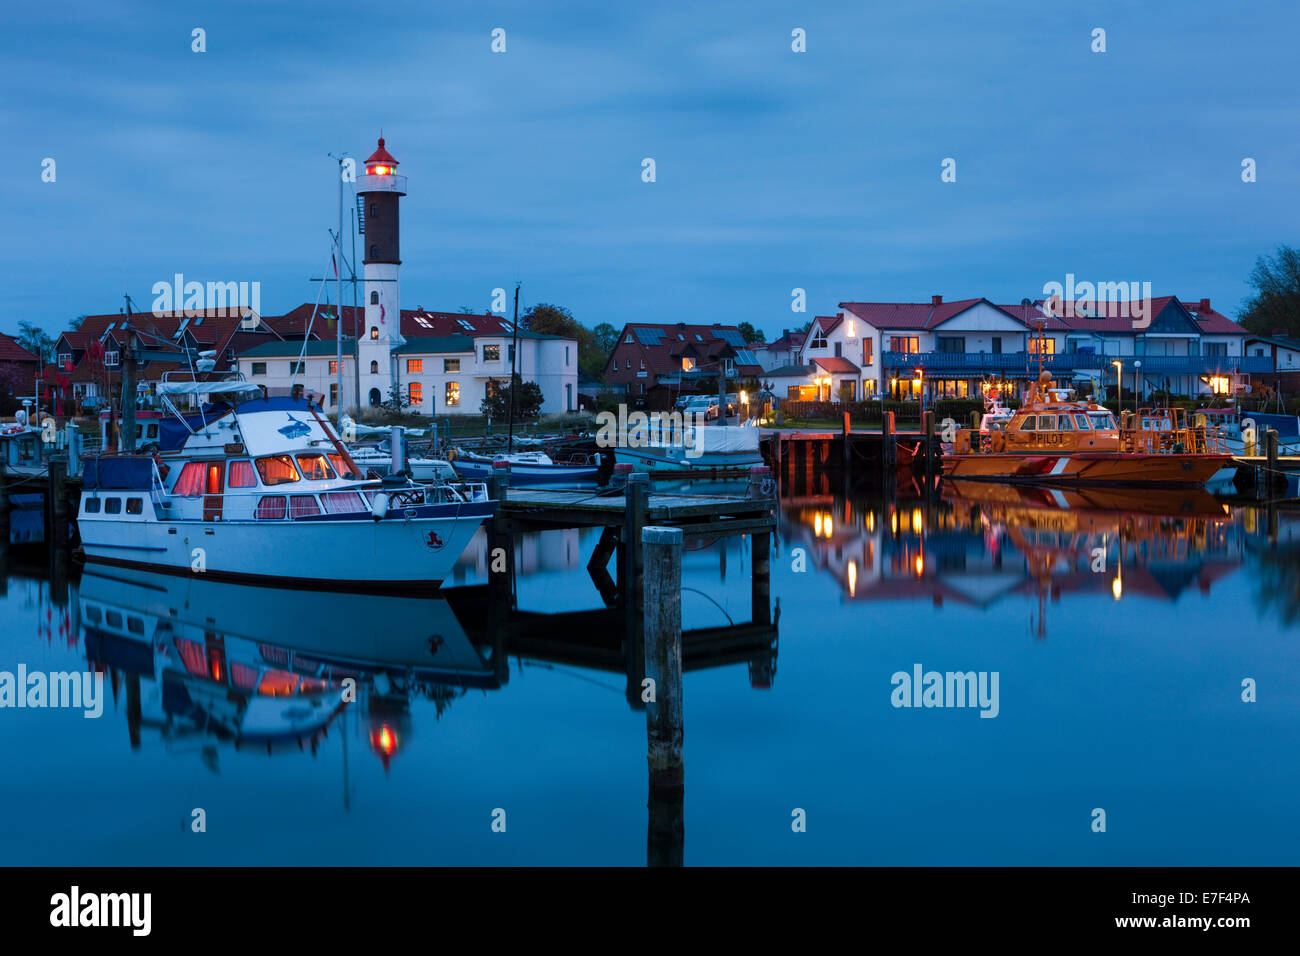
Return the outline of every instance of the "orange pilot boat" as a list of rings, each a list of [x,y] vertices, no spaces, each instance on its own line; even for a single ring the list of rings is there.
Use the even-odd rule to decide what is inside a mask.
[[[1135,413],[1123,413],[1118,427],[1110,410],[1096,403],[1074,400],[1071,390],[1055,388],[1049,371],[1040,371],[1038,382],[1030,383],[1023,406],[1009,417],[982,428],[956,431],[951,451],[942,460],[943,474],[949,478],[1054,484],[1127,486],[1200,487],[1233,460],[1217,430],[1199,424],[1189,426],[1185,409],[1147,407]]]

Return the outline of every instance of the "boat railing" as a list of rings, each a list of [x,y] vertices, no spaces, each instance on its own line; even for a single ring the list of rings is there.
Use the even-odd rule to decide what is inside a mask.
[[[1226,437],[1222,426],[1213,426],[1199,422],[1189,425],[1186,410],[1179,408],[1142,408],[1134,413],[1125,413],[1120,429],[1121,450],[1129,453],[1152,454],[1227,454]]]

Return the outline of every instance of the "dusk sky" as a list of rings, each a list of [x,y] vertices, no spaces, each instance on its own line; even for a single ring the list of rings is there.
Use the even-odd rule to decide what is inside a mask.
[[[1272,3],[666,3],[133,3],[89,1],[6,4],[0,13],[5,151],[2,332],[31,320],[55,334],[78,314],[117,312],[125,292],[147,310],[153,284],[182,272],[188,281],[260,281],[262,313],[277,314],[315,297],[337,211],[335,151],[365,159],[381,130],[410,183],[402,211],[402,306],[436,310],[487,309],[493,289],[522,281],[522,302],[563,304],[583,323],[750,321],[770,336],[848,301],[926,301],[933,294],[1017,302],[1055,280],[1150,281],[1153,293],[1202,298],[1234,317],[1250,291],[1246,280],[1257,256],[1299,241],[1300,90],[1286,80],[1300,17],[1295,1]],[[791,312],[791,289],[807,289],[808,312]],[[943,159],[956,159],[957,182],[940,181]],[[193,28],[206,30],[206,53],[191,52]],[[506,30],[506,53],[491,52],[493,28]],[[806,30],[807,53],[791,51],[793,29]],[[1242,182],[1242,159],[1256,160],[1257,182]],[[1105,29],[1106,52],[1091,52],[1093,29]],[[656,182],[641,181],[645,157],[656,161]],[[56,181],[42,182],[43,159],[55,159]]]

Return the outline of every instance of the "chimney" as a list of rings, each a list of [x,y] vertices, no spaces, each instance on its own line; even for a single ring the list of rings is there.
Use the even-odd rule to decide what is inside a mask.
[[[942,295],[932,295],[931,302],[932,306],[937,306],[942,304]]]
[[[1203,312],[1207,312],[1211,310],[1210,299],[1206,298],[1201,298],[1198,311]]]

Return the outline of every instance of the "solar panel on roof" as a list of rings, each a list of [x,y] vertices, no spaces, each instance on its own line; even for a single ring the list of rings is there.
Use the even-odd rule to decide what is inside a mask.
[[[662,330],[651,328],[634,328],[634,332],[637,338],[643,345],[656,346],[661,343],[663,334]]]
[[[739,331],[735,329],[725,329],[717,332],[717,337],[723,339],[726,343],[734,348],[743,348],[746,344],[743,337]]]
[[[737,365],[755,365],[759,364],[753,352],[747,349],[741,349],[736,352],[735,361]]]

